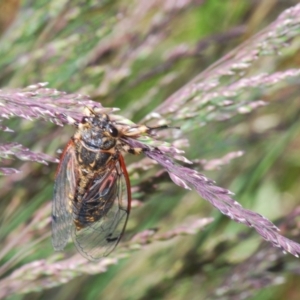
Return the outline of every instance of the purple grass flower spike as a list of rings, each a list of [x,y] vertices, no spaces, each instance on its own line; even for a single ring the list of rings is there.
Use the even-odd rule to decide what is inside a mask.
[[[176,164],[168,155],[157,148],[154,149],[143,144],[138,141],[128,138],[125,140],[131,147],[138,147],[142,148],[144,153],[150,158],[154,160],[164,167],[175,184],[186,189],[194,188],[202,198],[208,201],[223,214],[237,222],[253,228],[267,241],[271,243],[273,246],[281,248],[284,251],[288,252],[297,257],[299,257],[300,251],[300,244],[297,243],[279,234],[279,229],[270,221],[261,215],[252,211],[245,209],[236,201],[231,197],[233,193],[226,189],[216,186],[214,182],[196,171]]]

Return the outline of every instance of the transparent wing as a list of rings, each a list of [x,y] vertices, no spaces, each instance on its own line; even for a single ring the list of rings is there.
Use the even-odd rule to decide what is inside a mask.
[[[60,163],[57,170],[54,187],[54,194],[52,208],[52,243],[55,251],[59,251],[63,250],[68,241],[73,223],[72,206],[71,202],[73,198],[75,193],[76,183],[76,167],[75,148],[72,140],[66,147],[62,155]]]
[[[126,226],[130,210],[131,195],[130,194],[130,183],[122,155],[112,168],[109,168],[106,175],[99,178],[95,178],[91,187],[83,199],[84,203],[98,203],[98,207],[99,211],[97,220],[86,224],[81,228],[74,226],[72,230],[72,236],[75,244],[79,252],[85,257],[90,260],[99,260],[101,257],[106,256],[114,250],[122,236]],[[86,210],[81,209],[80,214],[77,218],[86,219],[91,215],[87,207]]]

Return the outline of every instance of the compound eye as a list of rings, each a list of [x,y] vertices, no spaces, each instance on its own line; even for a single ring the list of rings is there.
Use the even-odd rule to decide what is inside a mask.
[[[86,116],[82,118],[81,123],[84,124],[88,122],[89,118]]]
[[[107,128],[108,133],[113,137],[117,137],[118,135],[118,131],[115,127],[111,125],[107,125],[106,130]]]

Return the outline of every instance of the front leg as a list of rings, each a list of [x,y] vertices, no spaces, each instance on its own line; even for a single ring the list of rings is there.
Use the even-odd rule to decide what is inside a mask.
[[[136,147],[134,148],[130,146],[127,144],[122,144],[120,148],[121,148],[121,150],[127,153],[133,154],[136,155],[140,154],[146,150],[140,147]]]
[[[149,127],[145,125],[133,125],[129,126],[123,126],[122,128],[118,128],[119,132],[119,136],[125,138],[137,139],[142,136],[147,136],[154,137],[155,135],[155,131],[164,129],[168,128],[170,128],[166,125],[155,127]],[[141,153],[148,149],[146,146],[144,148],[140,147],[133,147],[127,144],[126,142],[122,141],[119,145],[119,150],[132,154],[136,155]]]

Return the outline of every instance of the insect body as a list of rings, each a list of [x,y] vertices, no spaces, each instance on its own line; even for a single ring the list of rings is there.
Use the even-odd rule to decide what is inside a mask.
[[[121,153],[123,151],[135,154],[142,152],[142,148],[133,148],[125,143],[123,137],[129,137],[136,138],[143,134],[149,134],[151,129],[146,126],[131,126],[114,121],[106,114],[99,114],[87,107],[85,116],[80,123],[74,123],[78,130],[71,139],[64,150],[56,174],[52,215],[52,241],[55,251],[63,250],[71,235],[79,252],[89,260],[96,260],[109,254],[116,246],[120,240],[125,229],[130,209],[131,196],[129,179],[123,157]]]

